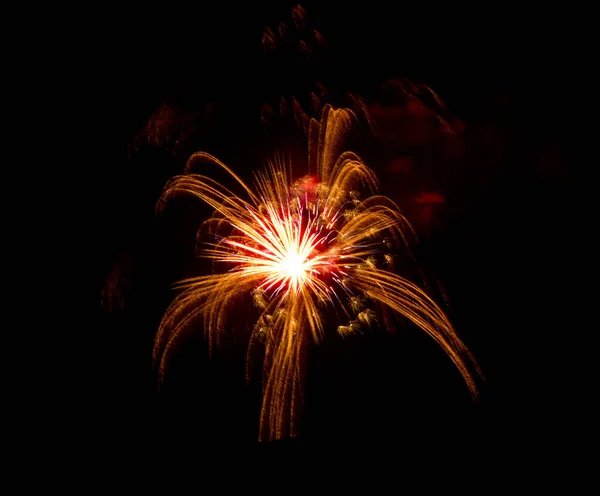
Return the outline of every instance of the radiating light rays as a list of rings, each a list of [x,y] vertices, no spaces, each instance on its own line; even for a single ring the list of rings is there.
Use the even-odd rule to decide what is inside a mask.
[[[328,332],[336,332],[343,337],[384,325],[381,313],[384,306],[402,316],[434,339],[456,365],[473,396],[478,397],[474,375],[481,375],[478,366],[441,308],[415,283],[400,275],[401,269],[394,262],[395,252],[408,251],[414,232],[393,201],[376,193],[378,184],[375,175],[356,154],[345,151],[345,139],[357,119],[351,111],[325,106],[321,120],[310,122],[308,174],[293,182],[291,163],[278,156],[255,176],[255,186],[251,189],[225,165],[209,154],[197,153],[191,157],[185,175],[174,178],[167,184],[158,204],[159,212],[173,195],[190,194],[213,208],[215,213],[201,228],[213,238],[201,255],[213,261],[214,273],[180,281],[180,292],[166,311],[155,338],[154,361],[163,380],[170,354],[186,331],[198,327],[203,328],[211,349],[230,328],[241,302],[251,302],[254,307],[253,324],[248,327],[248,364],[259,347],[264,352],[263,375],[263,400],[258,439],[267,440],[299,435],[297,419],[302,412],[302,392],[308,344],[322,341]],[[215,166],[228,172],[247,194],[246,201],[209,177],[192,173],[192,168],[198,164]]]

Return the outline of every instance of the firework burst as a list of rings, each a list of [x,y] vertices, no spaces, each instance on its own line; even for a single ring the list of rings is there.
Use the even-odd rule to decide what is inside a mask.
[[[162,382],[170,354],[185,331],[198,326],[203,327],[210,349],[230,327],[241,301],[252,301],[256,319],[249,327],[248,364],[259,346],[263,351],[263,399],[260,419],[259,440],[270,440],[299,435],[298,419],[302,409],[302,390],[306,351],[310,342],[319,343],[331,329],[344,337],[378,325],[391,326],[387,314],[394,313],[407,319],[434,339],[455,364],[474,398],[478,396],[474,375],[481,375],[478,366],[440,307],[416,284],[398,273],[392,249],[407,251],[414,231],[392,200],[376,193],[378,184],[374,172],[354,153],[343,151],[344,139],[358,120],[352,111],[325,106],[320,121],[312,119],[309,132],[308,175],[294,182],[290,163],[278,156],[255,176],[255,188],[251,189],[223,163],[206,153],[196,153],[189,159],[186,174],[173,178],[166,186],[156,208],[160,211],[171,197],[182,194],[193,195],[214,209],[214,216],[204,223],[202,231],[209,234],[211,240],[201,255],[213,261],[214,273],[187,279],[179,283],[180,292],[166,311],[155,338],[154,361]],[[221,167],[245,190],[248,199],[243,199],[209,177],[191,173],[191,167],[199,163]]]

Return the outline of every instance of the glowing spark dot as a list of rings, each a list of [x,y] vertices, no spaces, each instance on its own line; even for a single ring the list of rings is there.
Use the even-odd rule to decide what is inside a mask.
[[[321,122],[313,120],[309,127],[309,169],[317,174],[292,183],[290,163],[274,160],[265,171],[257,171],[255,188],[251,189],[224,164],[210,155],[200,152],[191,156],[184,175],[175,177],[166,185],[157,207],[159,212],[171,196],[182,194],[195,196],[213,208],[216,214],[202,225],[210,240],[202,256],[214,261],[214,273],[184,280],[179,284],[183,290],[174,300],[165,313],[156,336],[153,357],[162,381],[170,354],[186,331],[198,326],[204,329],[210,348],[233,328],[249,328],[248,355],[248,376],[254,355],[263,357],[263,396],[259,430],[260,441],[299,435],[297,420],[302,412],[302,388],[308,342],[320,342],[331,329],[345,338],[377,326],[391,327],[390,313],[403,318],[429,335],[451,359],[475,398],[478,393],[473,373],[481,375],[476,362],[458,336],[442,309],[415,283],[396,273],[391,252],[408,251],[412,228],[391,199],[376,194],[377,181],[375,175],[355,153],[342,152],[345,134],[355,123],[356,117],[351,111],[324,106]],[[194,165],[217,166],[226,171],[246,192],[248,199],[243,199],[207,176],[192,174],[189,169]],[[242,306],[244,301],[251,302],[247,309]]]

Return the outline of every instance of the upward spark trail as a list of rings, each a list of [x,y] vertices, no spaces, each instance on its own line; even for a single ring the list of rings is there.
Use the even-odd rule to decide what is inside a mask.
[[[219,160],[207,153],[197,152],[189,159],[186,174],[173,178],[166,186],[157,206],[159,212],[171,197],[182,194],[193,195],[213,208],[215,213],[202,227],[214,237],[202,255],[214,261],[215,273],[186,279],[179,283],[180,292],[166,311],[156,335],[153,357],[163,381],[169,357],[185,331],[199,325],[203,327],[211,350],[231,324],[234,306],[242,297],[252,300],[257,310],[255,324],[249,332],[248,363],[257,347],[264,348],[263,395],[259,432],[259,440],[274,440],[299,434],[297,421],[302,411],[302,389],[308,341],[321,342],[327,329],[334,327],[342,337],[378,325],[384,306],[405,318],[433,338],[454,363],[474,398],[478,395],[474,374],[481,376],[480,369],[441,308],[419,286],[398,274],[387,248],[407,249],[413,233],[412,227],[389,198],[376,194],[377,182],[375,175],[356,154],[342,151],[344,137],[357,120],[352,111],[325,106],[320,122],[312,119],[310,124],[309,143],[309,170],[316,170],[316,176],[307,176],[293,183],[282,162],[274,162],[257,174],[254,191]],[[225,170],[247,192],[248,200],[244,200],[209,177],[191,173],[191,167],[199,164],[216,166]]]

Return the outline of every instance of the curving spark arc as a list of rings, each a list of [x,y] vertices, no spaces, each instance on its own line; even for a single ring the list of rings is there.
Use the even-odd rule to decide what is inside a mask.
[[[200,255],[213,260],[213,273],[183,280],[178,285],[180,292],[166,311],[155,338],[154,362],[163,381],[170,354],[187,330],[202,326],[211,349],[231,327],[233,310],[240,301],[251,301],[255,309],[255,324],[249,328],[248,364],[259,347],[263,350],[263,396],[258,439],[265,441],[299,435],[298,419],[302,412],[302,395],[306,355],[310,341],[320,343],[328,329],[335,329],[343,337],[388,322],[381,314],[385,307],[411,322],[434,339],[455,364],[474,398],[479,394],[474,376],[482,376],[476,361],[456,333],[446,314],[417,284],[402,276],[394,262],[393,249],[407,251],[415,232],[392,200],[377,193],[377,177],[356,154],[344,150],[345,140],[358,119],[352,111],[325,106],[320,121],[310,121],[308,170],[315,172],[293,182],[290,164],[277,155],[264,170],[255,173],[255,188],[251,188],[227,166],[211,155],[201,152],[191,155],[184,175],[174,177],[165,187],[157,206],[160,212],[171,197],[183,194],[191,195],[211,206],[215,214],[202,225],[211,240]],[[209,177],[192,173],[192,168],[200,165],[221,167],[246,192],[246,200]]]

